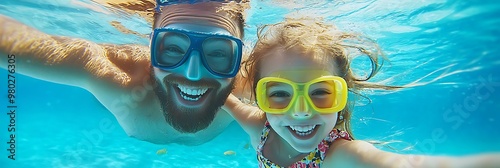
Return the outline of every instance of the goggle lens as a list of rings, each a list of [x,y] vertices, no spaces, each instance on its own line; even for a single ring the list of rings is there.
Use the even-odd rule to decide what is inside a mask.
[[[309,97],[315,106],[319,108],[330,108],[335,104],[336,94],[335,84],[334,81],[328,80],[324,80],[326,81],[321,81],[310,85],[308,93],[309,93]]]
[[[238,61],[234,60],[237,58],[236,55],[238,51],[237,43],[235,41],[225,38],[213,37],[205,39],[202,45],[203,54],[204,58],[210,69],[218,73],[225,74],[229,73],[233,70],[234,64]]]
[[[283,109],[287,107],[290,103],[294,95],[294,91],[292,86],[290,84],[282,82],[267,82],[264,87],[266,88],[266,94],[265,99],[264,101],[269,103],[266,103],[268,108],[275,109]]]
[[[191,43],[190,39],[187,35],[179,33],[173,32],[160,32],[157,37],[157,48],[156,52],[157,52],[156,60],[160,66],[174,66],[180,62],[186,54],[188,50]]]

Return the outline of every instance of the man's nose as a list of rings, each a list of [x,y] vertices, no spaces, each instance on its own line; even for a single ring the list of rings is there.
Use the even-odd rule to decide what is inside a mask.
[[[292,113],[292,117],[296,119],[307,119],[312,117],[312,113],[309,110],[308,104],[307,103],[304,97],[304,96],[300,95],[302,96],[298,96],[294,106],[294,110]]]
[[[203,68],[201,64],[201,55],[199,51],[195,50],[194,50],[192,51],[191,51],[190,55],[187,61],[188,63],[187,68],[184,75],[188,79],[192,81],[197,81],[201,79],[201,69]]]

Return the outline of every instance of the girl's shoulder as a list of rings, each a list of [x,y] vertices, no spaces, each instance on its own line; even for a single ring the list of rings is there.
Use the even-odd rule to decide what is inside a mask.
[[[364,156],[377,153],[378,149],[371,144],[365,141],[359,140],[348,140],[340,138],[334,141],[326,154],[325,158],[323,162],[323,166],[328,167],[350,167],[365,166]]]

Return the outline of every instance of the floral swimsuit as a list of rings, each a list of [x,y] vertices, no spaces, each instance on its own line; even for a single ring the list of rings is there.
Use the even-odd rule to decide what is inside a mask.
[[[328,150],[333,141],[339,138],[348,140],[352,140],[350,136],[347,132],[338,130],[339,129],[333,129],[326,138],[321,141],[317,148],[313,151],[307,156],[301,160],[297,162],[292,164],[289,168],[318,168],[321,164],[325,157],[325,154]],[[260,143],[257,149],[257,158],[259,162],[259,167],[264,168],[281,168],[282,166],[277,165],[272,162],[263,156],[262,151],[263,151],[263,147],[267,139],[269,132],[271,128],[270,124],[266,121],[265,127],[262,132],[261,139]]]

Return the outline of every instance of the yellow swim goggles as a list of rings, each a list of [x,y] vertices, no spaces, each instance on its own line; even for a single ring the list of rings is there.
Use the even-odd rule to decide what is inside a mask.
[[[259,80],[256,87],[256,98],[258,106],[265,112],[273,114],[284,114],[293,106],[297,112],[297,110],[308,110],[308,107],[312,107],[316,111],[320,113],[335,113],[341,111],[346,105],[348,88],[344,79],[337,76],[322,76],[305,83],[298,83],[279,77],[266,77]]]

